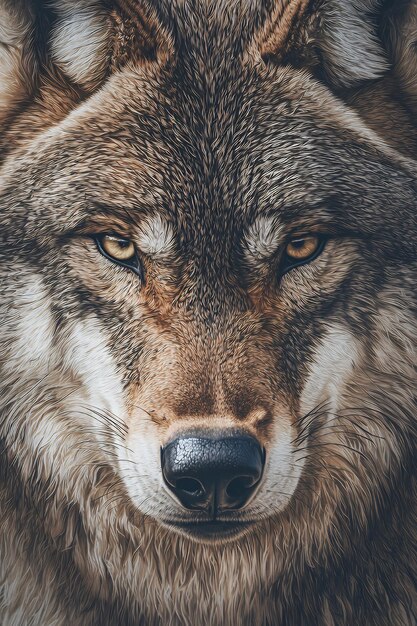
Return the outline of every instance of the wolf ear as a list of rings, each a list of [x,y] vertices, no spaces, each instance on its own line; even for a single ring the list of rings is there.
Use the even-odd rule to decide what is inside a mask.
[[[109,57],[109,40],[110,22],[108,14],[97,0],[56,0],[50,3],[54,10],[56,16],[50,34],[50,53],[51,61],[75,84],[88,89],[101,82],[106,71]]]
[[[108,75],[129,61],[144,62],[158,60],[167,55],[170,44],[169,37],[160,24],[155,12],[147,6],[146,0],[132,3],[121,0],[0,0],[0,122],[9,113],[17,109],[20,103],[27,101],[38,87],[58,76],[61,83],[88,93],[98,87]]]
[[[380,78],[386,71],[388,67],[382,43],[378,36],[378,23],[381,0],[276,0],[276,8],[269,26],[269,36],[262,46],[261,53],[272,59],[277,58],[281,62],[313,67],[319,72],[336,88],[350,88],[364,81]],[[281,48],[275,47],[278,42]]]
[[[143,62],[166,58],[170,47],[169,37],[162,27],[156,14],[147,4],[145,0],[132,3],[119,0],[108,2],[101,0],[49,0],[49,4],[54,10],[56,17],[52,28],[50,45],[51,51],[51,58],[57,67],[77,85],[89,90],[100,84],[105,76],[129,61]]]
[[[36,72],[37,60],[33,45],[33,36],[34,15],[20,0],[0,0],[0,121],[9,110],[14,108],[27,98],[34,85],[34,76]]]
[[[96,0],[54,0],[56,2],[32,0],[0,0],[0,119],[29,99],[41,82],[41,75],[50,72],[52,67],[58,68],[72,82],[83,87],[89,86],[98,81],[103,74],[107,52],[108,18]]]
[[[323,5],[319,31],[316,36],[318,45],[322,53],[323,65],[325,72],[334,84],[341,87],[352,87],[361,82],[381,78],[389,68],[384,48],[378,34],[381,0],[326,0]]]
[[[417,0],[391,0],[391,6],[387,12],[382,31],[383,38],[393,64],[393,73],[410,110],[417,116]]]

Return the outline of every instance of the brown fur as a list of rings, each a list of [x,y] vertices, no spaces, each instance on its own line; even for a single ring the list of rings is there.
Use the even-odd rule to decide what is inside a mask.
[[[3,286],[0,427],[0,623],[4,626],[139,626],[301,626],[411,626],[417,622],[415,365],[416,361],[415,299],[417,168],[413,27],[415,2],[379,4],[370,0],[341,6],[338,1],[289,3],[190,1],[140,3],[135,0],[18,4],[0,0],[0,9],[15,26],[12,79],[1,100],[1,274]],[[173,528],[183,514],[169,499],[158,474],[160,449],[176,434],[195,429],[243,429],[264,445],[269,461],[264,486],[249,509],[253,522],[232,541],[198,541]],[[281,249],[290,233],[310,231],[329,234],[326,250],[315,262],[278,279]],[[91,237],[111,231],[132,239],[141,251],[145,281],[101,257]],[[97,37],[99,53],[83,40],[83,31]],[[351,68],[352,31],[358,57],[358,67]],[[70,50],[59,30],[81,42]]]

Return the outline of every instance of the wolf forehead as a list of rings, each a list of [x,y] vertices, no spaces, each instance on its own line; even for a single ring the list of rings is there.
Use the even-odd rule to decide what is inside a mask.
[[[318,6],[332,9],[329,13],[345,15],[345,24],[357,25],[362,2],[349,2],[351,22],[336,0],[313,2],[190,0],[186,2],[108,2],[69,0],[56,2],[49,43],[55,65],[61,72],[43,98],[38,98],[15,128],[15,141],[27,143],[20,173],[24,179],[49,181],[41,187],[21,185],[17,193],[33,206],[38,202],[37,228],[53,219],[53,229],[68,229],[89,216],[91,205],[167,213],[195,238],[204,230],[204,246],[214,248],[222,240],[242,239],[242,230],[253,224],[246,236],[246,251],[252,259],[266,258],[275,252],[280,234],[273,220],[255,221],[258,213],[279,212],[284,225],[314,212],[320,222],[336,186],[343,189],[343,197],[332,203],[332,219],[357,222],[359,218],[366,231],[372,227],[376,189],[379,205],[387,205],[402,182],[381,159],[381,152],[368,146],[379,141],[310,73],[292,67],[290,57],[282,59],[280,43],[287,41],[287,48],[308,43],[293,38],[299,31],[314,32]],[[373,36],[368,43],[364,26],[357,33],[367,50],[354,72],[362,71],[362,78],[375,78],[385,67],[375,62],[380,48]],[[152,255],[171,250],[172,234],[161,221],[141,235],[144,250]],[[345,84],[356,77],[343,78],[343,63],[326,49],[326,69],[337,63]],[[74,98],[61,110],[56,102],[70,90]],[[69,88],[65,76],[82,87],[81,91]],[[15,181],[20,161],[11,161]],[[48,99],[54,89],[58,93],[50,108]],[[360,64],[371,58],[372,49],[376,57],[365,67]],[[338,32],[342,55],[345,38]],[[358,213],[358,203],[370,213]],[[333,37],[343,20],[332,27]],[[329,19],[324,16],[323,34]]]
[[[386,70],[381,50],[374,33],[361,24],[360,17],[379,3],[332,0],[256,0],[194,0],[169,2],[165,0],[69,0],[33,3],[30,12],[23,1],[19,0],[15,9],[11,9],[8,2],[0,7],[0,42],[5,44],[8,54],[0,53],[0,74],[6,87],[0,99],[0,115],[11,103],[11,112],[16,102],[36,99],[25,115],[28,120],[26,127],[13,124],[2,141],[6,155],[15,142],[22,143],[50,125],[61,121],[91,95],[99,95],[100,88],[129,73],[129,86],[114,94],[115,114],[122,118],[129,107],[140,111],[142,102],[153,92],[154,101],[151,143],[159,132],[162,144],[170,131],[171,145],[182,142],[182,159],[188,149],[190,163],[200,151],[198,145],[187,136],[187,124],[202,135],[202,142],[212,150],[199,164],[201,171],[216,176],[215,167],[231,149],[227,142],[245,142],[251,126],[252,104],[257,95],[276,107],[278,98],[260,88],[259,73],[272,85],[277,66],[304,68],[312,75],[317,71],[338,77],[336,82],[349,86],[360,80],[376,78]],[[32,33],[41,17],[46,20],[47,37],[33,39]],[[99,115],[102,125],[94,131],[102,132],[106,121],[101,114],[109,108],[101,101]],[[293,101],[301,97],[304,90],[300,85],[293,85]],[[352,43],[360,49],[352,74]],[[168,129],[172,119],[179,119],[177,127]],[[335,40],[339,46],[336,52],[331,45]],[[140,122],[144,125],[146,121],[144,113]],[[259,124],[257,137],[263,130]],[[116,80],[114,90],[119,88]]]

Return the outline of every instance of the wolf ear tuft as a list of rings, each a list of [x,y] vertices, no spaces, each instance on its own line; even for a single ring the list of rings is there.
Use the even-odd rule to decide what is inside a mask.
[[[34,17],[26,5],[18,0],[0,0],[0,121],[10,108],[14,108],[27,98],[33,86],[35,72],[36,56],[33,49],[31,40]]]
[[[103,79],[108,62],[110,41],[109,37],[110,23],[108,15],[97,0],[57,0],[52,4],[57,14],[58,18],[52,30],[50,45],[52,62],[56,64],[74,83],[86,88],[91,88]]]
[[[76,84],[87,90],[93,89],[102,82],[106,75],[119,68],[129,61],[144,62],[163,58],[167,56],[171,43],[168,33],[163,30],[156,14],[144,0],[135,3],[119,2],[106,3],[101,0],[49,0],[49,4],[54,8],[57,18],[51,31],[51,55],[53,63]]]
[[[29,0],[0,0],[0,126],[17,111],[22,104],[32,102],[36,93],[38,103],[44,102],[43,95],[48,94],[49,100],[54,98],[56,103],[60,93],[64,102],[66,93],[72,92],[80,98],[96,90],[110,75],[129,63],[164,62],[172,52],[173,46],[171,37],[161,24],[157,12],[145,0]]]
[[[377,33],[379,12],[381,8],[381,0],[327,0],[323,3],[320,21],[320,28],[316,35],[318,45],[321,51],[324,70],[334,85],[338,87],[352,87],[363,81],[377,79],[384,75],[388,68],[385,52]]]
[[[262,56],[283,64],[291,64],[301,67],[309,67],[336,88],[351,87],[365,81],[381,77],[386,71],[388,66],[382,44],[378,36],[378,19],[380,11],[380,0],[275,0],[274,7],[263,33],[264,39],[261,45]]]

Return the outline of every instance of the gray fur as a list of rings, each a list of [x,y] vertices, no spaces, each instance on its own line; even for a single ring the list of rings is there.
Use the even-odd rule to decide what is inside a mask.
[[[379,72],[372,25],[360,25],[354,41],[371,42],[353,75],[346,63],[358,58],[345,48],[348,34],[333,15],[322,20],[333,33],[326,67],[262,59],[260,42],[273,12],[270,4],[192,0],[141,5],[123,0],[104,6],[110,53],[81,85],[51,58],[50,46],[61,16],[36,2],[33,15],[20,14],[37,25],[26,60],[34,69],[35,97],[11,99],[2,121],[0,191],[0,626],[353,626],[415,626],[417,618],[416,393],[417,150],[409,139],[417,125],[401,95],[392,96],[389,76],[373,82]],[[176,434],[191,428],[244,428],[265,446],[267,462],[263,481],[252,502],[232,519],[248,523],[234,539],[196,540],[177,525],[196,519],[169,496],[161,478],[160,448]],[[282,275],[281,264],[289,238],[318,230],[329,236],[321,256]],[[101,255],[93,237],[104,232],[117,233],[134,241],[144,270],[140,276]],[[335,84],[351,84],[359,78],[373,80],[343,95],[334,95]],[[400,36],[388,25],[383,43],[398,79],[389,42]],[[377,102],[382,121],[367,121],[366,111]],[[391,110],[403,120],[393,132]],[[360,23],[338,7],[356,28]],[[313,9],[308,26],[320,20]],[[408,99],[413,82],[403,84]]]
[[[364,81],[377,79],[384,75],[388,68],[387,58],[377,34],[377,16],[381,4],[380,0],[325,0],[321,25],[321,31],[318,37],[324,52],[326,69],[332,81],[339,87],[351,87]]]

